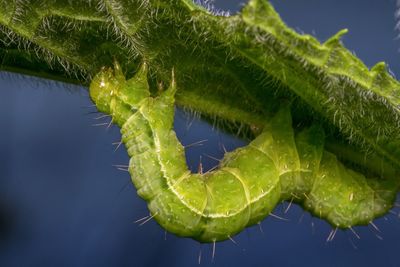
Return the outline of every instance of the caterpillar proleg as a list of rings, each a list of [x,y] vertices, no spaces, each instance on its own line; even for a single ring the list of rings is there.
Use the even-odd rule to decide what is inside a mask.
[[[324,149],[324,131],[317,123],[297,133],[293,130],[290,111],[287,105],[283,105],[275,115],[266,122],[263,132],[252,141],[248,146],[240,148],[226,154],[217,170],[202,174],[190,172],[185,161],[184,148],[178,140],[173,129],[174,107],[174,98],[177,88],[174,76],[168,89],[162,92],[156,97],[151,97],[147,80],[147,67],[145,63],[133,78],[126,80],[117,62],[114,69],[106,68],[102,69],[93,80],[90,86],[90,95],[99,110],[112,116],[113,121],[121,127],[122,140],[130,156],[129,171],[138,193],[147,203],[152,216],[166,230],[180,236],[193,238],[201,242],[214,242],[228,239],[249,226],[256,224],[268,216],[280,201],[292,199],[317,216],[327,221],[336,228],[349,228],[354,225],[367,224],[390,209],[397,193],[393,188],[398,188],[398,179],[369,178],[344,166],[334,155]]]

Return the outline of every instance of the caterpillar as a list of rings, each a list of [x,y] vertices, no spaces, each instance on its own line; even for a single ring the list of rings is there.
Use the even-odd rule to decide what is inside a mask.
[[[177,138],[173,129],[174,107],[174,98],[177,88],[173,72],[170,86],[155,97],[151,96],[147,76],[148,68],[145,63],[132,79],[127,80],[116,62],[114,68],[103,68],[93,79],[90,86],[90,96],[100,112],[111,114],[114,123],[121,127],[122,140],[130,157],[129,166],[130,175],[139,196],[147,202],[152,217],[166,230],[179,236],[192,238],[201,242],[211,242],[222,241],[230,238],[245,228],[258,223],[271,213],[277,204],[284,200],[296,201],[312,214],[329,222],[333,227],[346,229],[356,225],[368,224],[375,218],[385,213],[391,208],[397,193],[398,179],[392,178],[371,178],[346,167],[331,153],[324,149],[325,136],[322,127],[316,123],[296,133],[293,129],[290,110],[287,104],[283,105],[273,117],[267,120],[263,131],[248,145],[227,153],[216,170],[203,173],[190,173],[185,160],[184,148]]]

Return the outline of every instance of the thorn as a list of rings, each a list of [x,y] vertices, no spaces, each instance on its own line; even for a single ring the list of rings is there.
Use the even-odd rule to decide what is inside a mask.
[[[284,218],[274,214],[271,212],[270,211],[269,215],[275,218],[285,221],[289,221],[289,219]]]
[[[183,146],[186,148],[187,148],[195,146],[202,146],[204,142],[207,142],[208,140],[209,139],[204,139],[199,141]]]
[[[200,155],[200,159],[198,167],[198,172],[199,174],[203,174],[203,167],[202,162],[202,158]]]
[[[145,216],[145,217],[139,219],[133,222],[136,223],[137,223],[147,219],[149,216]]]
[[[93,124],[91,125],[95,127],[108,125],[108,123],[99,123],[97,124]]]
[[[94,120],[98,120],[112,116],[110,115],[100,115],[102,116],[95,117]]]
[[[293,199],[292,197],[287,207],[284,212],[284,214],[288,214],[287,213],[289,210],[292,204],[293,200]]]
[[[167,231],[165,229],[164,234],[164,241],[168,240],[167,239]]]
[[[113,122],[113,120],[112,118],[107,126],[107,128],[108,130],[111,126]]]
[[[101,112],[97,111],[90,111],[92,112],[87,112],[83,114],[85,115],[98,114]]]
[[[202,174],[205,174],[209,173],[218,168],[218,164],[217,166],[215,166],[204,173]]]
[[[236,133],[237,136],[239,136],[242,130],[244,125],[242,124],[241,123]]]
[[[332,229],[329,234],[326,240],[326,242],[329,242],[334,230],[335,229]]]
[[[380,230],[371,220],[370,224],[374,229],[380,233],[382,232]]]
[[[214,262],[215,255],[216,249],[216,242],[214,239],[213,243],[212,254],[212,262]]]
[[[238,245],[238,243],[230,236],[227,237],[236,245]]]
[[[155,217],[158,213],[154,213],[156,214],[150,216],[144,221],[140,224],[138,225],[141,226],[145,224]]]
[[[224,144],[221,143],[221,146],[225,154],[227,153],[227,151],[224,145]]]
[[[258,225],[261,233],[264,234],[264,233],[261,222],[258,222]]]
[[[310,200],[310,199],[306,193],[303,193],[303,195],[308,199],[306,200]]]
[[[300,215],[300,217],[298,221],[299,225],[301,223],[304,217],[305,213],[303,210],[301,217]]]
[[[338,228],[337,226],[334,230],[333,228],[332,230],[326,241],[329,242],[333,241],[334,237],[335,238]]]
[[[121,141],[112,143],[112,145],[117,145],[115,149],[114,148],[114,152],[116,152],[122,144],[123,143],[122,140]]]
[[[126,172],[129,172],[129,166],[125,165],[111,165],[116,168],[118,168],[116,169],[122,171]]]
[[[202,254],[202,250],[200,245],[198,260],[198,264],[201,265]]]
[[[112,165],[113,167],[120,168],[129,168],[129,165]]]
[[[224,144],[222,144],[222,146],[224,153],[227,153],[228,152]]]
[[[223,161],[222,160],[217,158],[204,153],[202,154],[209,158],[219,162]]]
[[[193,119],[189,122],[191,123],[187,123],[186,121],[187,126],[186,124],[186,131],[190,131],[189,130],[194,122],[195,118],[194,116]]]
[[[351,227],[349,227],[349,228],[354,235],[355,235],[357,239],[362,239],[360,237],[355,230]]]
[[[382,241],[383,239],[383,237],[375,233],[375,235],[378,239]]]

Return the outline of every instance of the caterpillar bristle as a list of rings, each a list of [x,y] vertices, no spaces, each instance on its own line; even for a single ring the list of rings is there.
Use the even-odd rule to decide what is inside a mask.
[[[361,238],[354,229],[350,226],[349,228],[350,230],[357,239],[361,239]]]
[[[334,239],[336,235],[338,228],[338,227],[334,228],[333,228],[330,233],[326,240],[326,242],[332,242]]]

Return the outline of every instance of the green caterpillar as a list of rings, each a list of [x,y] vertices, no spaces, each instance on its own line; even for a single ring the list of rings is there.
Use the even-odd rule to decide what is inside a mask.
[[[111,115],[113,121],[121,127],[122,139],[130,156],[129,171],[138,193],[147,203],[153,218],[166,230],[180,236],[193,238],[201,242],[215,242],[230,238],[245,228],[258,223],[271,213],[277,204],[284,200],[292,200],[297,202],[316,216],[324,219],[337,228],[349,228],[354,225],[367,224],[390,209],[397,193],[393,188],[398,188],[398,179],[367,178],[362,174],[347,168],[337,160],[336,156],[324,150],[324,133],[321,127],[316,124],[295,134],[292,127],[290,109],[285,105],[267,122],[263,132],[247,146],[228,153],[221,162],[219,168],[213,172],[191,174],[186,164],[183,146],[179,142],[173,129],[174,107],[174,97],[177,87],[174,77],[169,88],[155,97],[151,97],[147,78],[147,68],[146,63],[134,77],[126,81],[117,63],[114,69],[103,68],[92,81],[90,88],[90,96],[100,111]]]

